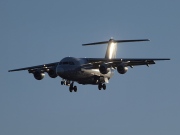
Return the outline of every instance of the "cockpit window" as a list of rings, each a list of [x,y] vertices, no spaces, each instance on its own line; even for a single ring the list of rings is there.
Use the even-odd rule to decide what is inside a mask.
[[[70,65],[74,65],[74,62],[70,61],[69,64]]]
[[[74,62],[70,61],[66,61],[64,62],[60,62],[59,65],[75,65]]]
[[[63,66],[64,65],[68,64],[68,62],[63,62]]]

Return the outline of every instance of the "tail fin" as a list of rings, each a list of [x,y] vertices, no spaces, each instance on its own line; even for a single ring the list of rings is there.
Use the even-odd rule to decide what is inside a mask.
[[[105,58],[108,59],[116,58],[117,48],[117,42],[113,42],[115,41],[112,39],[110,39],[108,43],[107,50],[106,51]]]
[[[111,38],[109,41],[96,42],[94,43],[83,44],[83,46],[91,45],[95,45],[104,44],[108,43],[107,50],[106,51],[105,58],[108,59],[116,58],[117,47],[117,43],[130,42],[134,42],[147,41],[151,41],[149,39],[145,39],[131,40],[115,40]]]

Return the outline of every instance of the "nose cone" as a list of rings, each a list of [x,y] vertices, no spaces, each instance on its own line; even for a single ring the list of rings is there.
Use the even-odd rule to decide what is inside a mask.
[[[58,66],[56,70],[56,71],[59,76],[63,76],[64,70],[62,67]]]

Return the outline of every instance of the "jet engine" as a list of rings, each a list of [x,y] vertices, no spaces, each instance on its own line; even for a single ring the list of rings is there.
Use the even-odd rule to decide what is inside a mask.
[[[50,77],[52,78],[56,78],[57,76],[56,71],[53,67],[51,70],[50,68],[48,72],[47,72]]]
[[[42,72],[37,70],[37,71],[34,72],[33,75],[34,73],[34,78],[38,80],[42,80],[44,78],[45,74]]]
[[[122,64],[120,64],[117,68],[118,73],[123,74],[124,74],[128,71],[128,67],[127,67]]]
[[[107,74],[109,71],[108,66],[105,64],[101,64],[103,65],[100,65],[99,69],[100,73],[105,74]]]

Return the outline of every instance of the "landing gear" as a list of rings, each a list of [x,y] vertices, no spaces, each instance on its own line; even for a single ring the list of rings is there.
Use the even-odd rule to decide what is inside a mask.
[[[77,92],[77,86],[74,86],[74,92]]]
[[[69,86],[70,85],[70,81],[68,80],[63,80],[62,82],[61,80],[61,85],[65,85]]]
[[[106,91],[106,84],[104,84],[102,86],[104,91],[105,89]]]
[[[72,82],[69,87],[69,91],[72,92],[74,89],[74,92],[77,92],[77,86],[73,86],[74,82]]]
[[[66,85],[69,86],[70,85],[70,81],[68,80],[64,82],[66,82],[65,86]]]
[[[102,84],[100,82],[98,85],[98,89],[101,90],[102,86]]]
[[[72,92],[73,92],[74,89],[74,92],[77,92],[77,86],[74,86],[74,82],[69,80],[64,80],[64,78],[61,82],[61,85],[64,85],[69,86],[69,91]]]
[[[106,91],[106,84],[99,83],[98,85],[98,89],[101,90],[102,87],[104,91],[105,89]]]
[[[71,92],[73,91],[73,87],[70,86],[69,89],[70,93]]]

